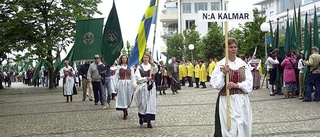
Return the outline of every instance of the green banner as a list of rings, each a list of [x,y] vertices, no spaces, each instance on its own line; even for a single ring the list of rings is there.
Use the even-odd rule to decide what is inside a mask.
[[[64,61],[68,61],[69,65],[72,66],[73,66],[74,48],[75,50],[74,46],[73,46],[67,55],[63,60],[59,62],[60,63],[55,67],[54,74],[55,77],[64,66]],[[60,59],[60,56],[59,57]]]
[[[96,18],[98,19],[81,20],[77,20],[76,25],[76,38],[74,48],[74,56],[73,61],[80,61],[93,60],[95,54],[96,55],[101,55],[101,48],[102,36],[103,18]]]
[[[104,29],[102,45],[101,49],[102,53],[102,56],[104,60],[107,64],[112,65],[116,59],[120,56],[122,48],[123,48],[123,41],[118,16],[115,4],[113,1],[113,6],[110,12]]]

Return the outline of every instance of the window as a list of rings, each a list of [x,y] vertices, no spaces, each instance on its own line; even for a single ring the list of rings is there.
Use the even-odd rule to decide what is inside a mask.
[[[191,3],[183,3],[182,6],[183,6],[182,9],[183,9],[183,13],[191,13]]]
[[[191,29],[192,25],[196,24],[195,23],[195,20],[186,20],[186,29]]]
[[[211,2],[211,10],[216,10],[214,11],[219,10],[220,10],[220,3],[218,2]]]
[[[207,11],[208,9],[208,4],[203,2],[201,3],[195,3],[194,7],[195,5],[195,13],[199,13],[197,12],[202,10],[203,11]]]
[[[169,7],[167,8],[166,9],[166,14],[177,14],[178,13],[178,9],[175,7]]]
[[[314,2],[314,0],[305,0],[304,3],[304,4],[308,4]]]
[[[286,12],[288,8],[290,10],[294,9],[293,8],[292,3],[290,0],[277,0],[277,5],[276,3],[277,7],[277,13],[279,13]],[[295,1],[295,5],[301,5],[301,0],[295,0],[294,3]]]

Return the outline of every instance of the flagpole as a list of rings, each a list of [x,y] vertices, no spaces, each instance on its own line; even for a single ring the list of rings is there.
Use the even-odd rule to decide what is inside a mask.
[[[294,26],[293,24],[294,30],[295,35],[296,33],[297,30],[296,29],[296,24],[297,26],[296,21],[296,13],[295,2],[296,1],[292,0],[293,8],[294,12],[293,21]]]
[[[158,8],[159,4],[158,6],[159,2],[159,0],[156,0],[156,5],[155,3],[156,7],[156,12],[155,10],[156,15],[154,15],[155,19],[154,22],[155,20],[154,35],[153,40],[152,53],[151,62],[153,62],[154,55],[155,45],[156,36],[157,24],[157,20],[158,12],[159,6]],[[151,71],[150,74],[150,78],[152,74],[152,73]]]
[[[156,0],[156,15],[153,16],[155,16],[155,20],[154,35],[153,39],[152,54],[151,61],[153,62],[154,55],[155,43],[156,37],[157,23],[158,9],[160,8],[158,6],[159,2],[158,4],[159,0]]]
[[[227,86],[229,82],[229,72],[227,71],[225,76],[226,82],[226,98],[227,104],[226,108],[227,112],[227,128],[229,132],[231,129],[231,121],[230,104],[230,93],[228,88],[227,87]],[[226,62],[225,64],[227,67],[228,63],[228,59],[229,61],[228,54],[228,24],[227,20],[224,24],[225,34],[225,54],[226,58],[225,56]],[[225,11],[227,11],[227,6],[228,0],[225,0],[224,7],[225,5]]]

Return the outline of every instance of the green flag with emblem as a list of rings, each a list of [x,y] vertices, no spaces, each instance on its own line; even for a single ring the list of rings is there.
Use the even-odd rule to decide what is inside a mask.
[[[121,32],[121,28],[119,22],[118,16],[114,0],[113,3],[113,5],[106,22],[103,35],[102,46],[101,45],[102,56],[104,60],[107,64],[112,65],[116,59],[120,56],[122,48],[123,48],[123,41]]]
[[[97,19],[81,20],[77,20],[76,23],[76,38],[74,48],[74,56],[73,61],[80,61],[93,60],[95,54],[96,55],[101,55],[101,48],[102,36],[103,18],[95,18]]]

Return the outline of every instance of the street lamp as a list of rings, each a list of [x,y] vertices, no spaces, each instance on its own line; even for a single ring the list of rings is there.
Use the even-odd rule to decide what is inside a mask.
[[[262,32],[268,32],[270,28],[269,29],[269,24],[265,22],[261,24],[260,28]],[[267,37],[267,33],[265,33],[265,41],[264,39],[265,45],[265,59],[267,59],[267,54],[268,56],[267,49],[267,45],[266,41]]]
[[[266,41],[267,37],[267,33],[266,32],[268,32],[270,29],[269,23],[265,22],[261,24],[260,28],[262,32],[265,32],[265,40],[264,38],[265,48],[265,61],[266,61],[268,56],[267,49],[267,45]],[[268,88],[268,83],[266,79],[266,88]]]
[[[194,44],[190,44],[188,47],[191,52],[192,62],[193,60],[193,56]]]

